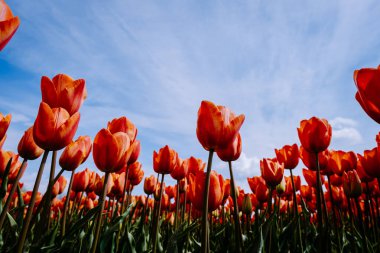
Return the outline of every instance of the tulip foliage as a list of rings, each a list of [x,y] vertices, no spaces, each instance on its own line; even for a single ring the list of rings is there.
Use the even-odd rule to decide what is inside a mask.
[[[272,157],[261,158],[259,167],[246,179],[251,191],[242,190],[233,176],[239,176],[234,169],[243,149],[243,136],[240,132],[246,115],[238,115],[226,106],[216,105],[209,101],[202,101],[194,124],[200,149],[209,153],[207,163],[196,157],[183,158],[167,144],[153,153],[151,166],[153,174],[146,175],[147,170],[139,160],[141,148],[137,126],[126,116],[112,119],[94,136],[75,136],[80,128],[80,109],[88,95],[85,79],[75,79],[65,74],[58,74],[51,79],[43,75],[41,81],[41,101],[33,125],[26,129],[17,146],[17,152],[2,149],[13,116],[0,114],[0,252],[236,252],[380,252],[380,134],[374,138],[378,146],[359,152],[329,149],[333,134],[332,128],[326,119],[315,117],[302,120],[296,130],[300,142],[275,149]],[[354,81],[358,90],[355,97],[367,115],[380,124],[380,68],[365,68],[354,71]],[[6,46],[18,28],[19,22],[4,0],[0,0],[0,51]],[[214,154],[229,167],[229,172],[226,176],[213,164]],[[34,179],[31,172],[25,175],[30,160],[40,160],[40,165]],[[39,188],[46,164],[50,165],[47,189]],[[33,189],[26,189],[22,182],[34,181]],[[90,159],[94,165],[85,164]],[[142,190],[135,189],[140,183]],[[70,175],[67,179],[64,172]]]

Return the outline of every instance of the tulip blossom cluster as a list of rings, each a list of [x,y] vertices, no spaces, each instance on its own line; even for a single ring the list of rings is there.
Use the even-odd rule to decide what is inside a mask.
[[[245,114],[235,114],[230,108],[207,101],[202,101],[193,122],[197,129],[193,136],[199,140],[199,148],[208,152],[207,162],[193,156],[185,158],[167,144],[153,152],[151,164],[142,164],[139,160],[141,149],[137,125],[125,116],[112,119],[93,137],[85,135],[77,136],[77,131],[80,127],[80,110],[87,97],[86,79],[75,79],[66,74],[58,74],[51,78],[43,76],[40,83],[41,99],[33,125],[26,129],[18,143],[17,152],[2,149],[13,116],[0,114],[0,252],[11,252],[204,252],[379,252],[380,227],[380,133],[374,137],[374,147],[359,153],[349,150],[332,149],[330,145],[333,135],[332,128],[327,119],[316,117],[300,120],[295,143],[276,148],[270,157],[263,157],[258,168],[254,168],[247,180],[250,190],[246,191],[237,184],[235,167],[243,149],[243,136],[240,132],[245,120]],[[355,97],[359,104],[372,120],[380,124],[380,68],[366,68],[354,71],[354,82],[358,90]],[[4,0],[0,0],[0,51],[9,43],[20,23]],[[222,161],[228,163],[229,175],[223,174],[219,167],[213,166],[214,153]],[[40,160],[36,176],[28,172],[28,160]],[[42,190],[38,187],[44,174],[48,179],[47,188]],[[32,191],[27,190],[22,182],[34,181]],[[135,190],[138,185],[143,189],[140,194]],[[47,176],[45,168],[48,163],[50,168]],[[92,160],[95,167],[85,163]],[[153,174],[146,175],[150,167]],[[62,176],[65,170],[69,177]]]

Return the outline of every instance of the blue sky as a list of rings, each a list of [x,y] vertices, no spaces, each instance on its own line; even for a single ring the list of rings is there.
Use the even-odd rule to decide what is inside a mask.
[[[375,146],[375,136],[380,128],[362,110],[354,98],[356,90],[352,77],[354,70],[363,67],[376,67],[380,62],[380,22],[378,15],[380,8],[378,1],[177,1],[48,1],[7,1],[14,13],[20,17],[21,24],[13,39],[0,54],[0,111],[5,114],[12,113],[13,117],[4,149],[15,150],[24,130],[34,122],[40,100],[40,78],[44,75],[51,77],[59,73],[86,79],[88,97],[81,109],[81,120],[77,135],[87,134],[92,137],[114,117],[127,116],[137,125],[142,146],[140,160],[147,176],[152,174],[152,153],[167,144],[176,150],[183,159],[192,155],[206,160],[207,153],[198,142],[195,132],[198,107],[203,99],[227,106],[237,113],[245,113],[246,120],[241,130],[243,142],[243,155],[234,165],[239,185],[247,189],[246,177],[260,174],[258,162],[262,157],[274,157],[274,148],[279,148],[286,144],[299,143],[296,129],[300,120],[314,116],[327,118],[334,128],[331,148],[360,152]],[[39,161],[30,163],[22,180],[30,191],[34,182]],[[227,167],[216,158],[213,168],[228,178]],[[91,157],[81,168],[96,169]],[[46,185],[48,172],[46,168],[42,188]],[[302,167],[297,168],[299,175]]]

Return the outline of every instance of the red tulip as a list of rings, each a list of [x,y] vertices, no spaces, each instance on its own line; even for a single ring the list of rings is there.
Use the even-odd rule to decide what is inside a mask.
[[[261,176],[266,182],[268,186],[273,188],[280,183],[283,177],[284,173],[284,169],[283,165],[278,163],[277,160],[273,159],[264,159],[260,161]]]
[[[151,177],[146,177],[144,181],[144,192],[149,195],[155,192],[155,191],[157,184],[157,178],[153,175],[149,176]]]
[[[136,127],[127,117],[123,116],[123,117],[113,119],[112,121],[108,122],[107,128],[108,128],[111,133],[122,132],[127,133],[132,143],[134,142],[137,135],[137,131],[138,131]]]
[[[260,176],[254,176],[256,177],[248,178],[247,179],[248,183],[252,192],[255,193],[257,185],[260,183],[264,184],[265,186],[265,180]]]
[[[104,172],[115,172],[119,170],[126,165],[126,155],[128,149],[130,145],[130,140],[127,134],[123,132],[118,132],[113,134],[107,129],[103,129],[99,131],[94,140],[93,147],[93,155],[94,161],[98,169]]]
[[[137,162],[134,163],[128,166],[129,173],[128,177],[130,182],[133,186],[138,185],[142,180],[144,176],[144,170],[143,172],[142,167],[141,163]]]
[[[76,132],[79,122],[80,117],[79,112],[76,113],[71,116],[69,114],[64,108],[52,108],[47,104],[41,101],[38,114],[33,127],[33,136],[34,140],[39,147],[46,150],[53,151],[61,149],[69,144],[73,138]]]
[[[317,186],[317,173],[318,172],[307,169],[302,169],[303,174],[306,181],[309,186],[316,188]],[[321,184],[325,183],[324,182],[324,178],[325,177],[321,176]]]
[[[195,176],[198,171],[204,171],[206,164],[200,159],[194,158],[196,157],[191,156],[191,157],[183,161],[182,166],[187,166],[188,170],[188,173],[194,174]]]
[[[358,90],[355,96],[356,99],[367,114],[369,116],[375,121],[380,124],[380,99],[377,94],[379,94],[380,88],[380,67],[376,68],[365,68],[358,70],[354,70],[354,79],[356,86]]]
[[[0,0],[0,52],[3,49],[13,36],[17,29],[18,29],[20,22],[19,18],[16,16],[15,18],[12,13],[12,12],[9,7],[4,1],[5,0]]]
[[[158,153],[155,150],[153,153],[153,167],[155,172],[163,174],[170,174],[174,169],[177,165],[178,160],[179,160],[177,152],[172,149],[167,145],[166,146],[160,149]]]
[[[259,182],[256,187],[255,192],[256,197],[258,201],[262,204],[262,203],[266,203],[268,200],[268,194],[269,192],[267,187],[265,183],[263,183]]]
[[[378,152],[377,148],[373,148],[372,150],[365,150],[363,155],[358,154],[359,160],[366,174],[372,177],[376,178],[380,178],[380,162],[379,158],[380,154]]]
[[[19,156],[14,153],[15,152],[9,151],[0,150],[0,177],[3,177],[5,172],[6,167],[10,159],[12,158],[12,161],[9,173],[9,177],[12,173],[17,173],[18,169],[19,169],[21,164],[18,162],[18,158]]]
[[[317,169],[316,161],[316,157],[315,153],[311,153],[309,152],[301,146],[299,150],[301,159],[304,164],[308,169],[316,171]],[[328,164],[329,152],[330,151],[326,150],[325,151],[318,153],[318,157],[319,165],[321,171],[325,170]]]
[[[345,172],[343,175],[343,188],[346,195],[350,198],[355,198],[359,197],[362,193],[361,181],[355,169],[351,171]]]
[[[355,153],[351,151],[350,152],[346,152],[339,150],[337,151],[330,151],[330,156],[328,164],[328,167],[332,169],[333,172],[338,175],[342,176],[344,171],[347,171],[356,169],[357,163],[357,158]]]
[[[227,162],[229,161],[233,161],[237,160],[240,156],[242,149],[242,145],[241,136],[239,132],[238,134],[232,143],[229,144],[226,148],[222,149],[218,149],[217,152],[218,157],[223,161]]]
[[[79,111],[80,107],[87,96],[87,93],[85,85],[85,80],[83,79],[74,80],[69,76],[65,74],[57,74],[52,80],[48,77],[44,76],[41,79],[41,85],[42,101],[48,104],[52,108],[57,108],[61,107],[65,109],[70,115],[72,115]]]
[[[89,182],[89,175],[87,171],[85,170],[74,174],[72,185],[72,191],[77,192],[82,192],[86,190],[88,186]]]
[[[135,140],[131,145],[128,150],[128,165],[129,165],[137,161],[140,154],[141,147],[140,142],[139,140]]]
[[[218,106],[208,101],[202,101],[201,105],[198,111],[197,129],[196,131],[198,139],[202,146],[207,150],[213,150],[222,149],[226,147],[233,142],[237,135],[243,122],[246,116],[242,115],[237,116],[227,108],[223,106]]]
[[[70,171],[72,171],[79,167],[79,165],[85,162],[91,152],[92,146],[91,140],[89,136],[80,136],[76,141],[72,141],[64,150],[60,157],[59,162],[60,166],[65,170]]]
[[[313,117],[308,120],[302,120],[300,123],[300,127],[297,129],[300,141],[302,145],[308,152],[313,153],[318,153],[323,151],[327,149],[330,143],[332,134],[332,130],[331,126],[326,119],[320,119],[316,117]]]
[[[299,159],[299,152],[297,144],[292,144],[294,145],[286,145],[284,146],[280,149],[275,149],[276,156],[279,163],[283,163],[285,169],[293,169],[298,165]]]
[[[43,152],[43,148],[42,150],[34,141],[33,136],[33,126],[26,130],[25,132],[18,144],[18,152],[21,157],[28,160],[34,160],[38,158]]]
[[[222,176],[218,174],[214,171],[211,171],[210,178],[210,184],[208,200],[208,210],[213,211],[217,209],[221,204],[223,200],[224,194],[224,180]],[[194,207],[198,210],[203,210],[203,193],[205,189],[205,183],[206,173],[199,171],[195,176],[191,174],[189,175],[190,179],[189,190],[189,197]]]

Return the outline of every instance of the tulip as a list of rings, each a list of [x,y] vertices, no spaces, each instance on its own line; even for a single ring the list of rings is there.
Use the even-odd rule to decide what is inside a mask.
[[[330,143],[332,134],[332,130],[331,126],[326,119],[320,119],[316,117],[313,117],[308,120],[301,120],[299,129],[297,128],[300,141],[302,145],[308,152],[313,153],[319,153],[327,149]]]
[[[380,67],[376,68],[363,68],[359,70],[354,70],[354,78],[355,84],[358,90],[355,96],[356,100],[358,101],[362,108],[367,114],[370,117],[375,121],[380,124],[380,100],[377,95],[380,89]]]
[[[273,189],[275,187],[281,182],[284,174],[284,169],[283,165],[277,162],[277,160],[273,159],[264,159],[260,161],[261,177],[266,181],[267,185]]]
[[[372,150],[365,150],[363,155],[358,154],[358,157],[363,169],[364,169],[365,173],[370,176],[376,178],[380,178],[380,161],[379,157],[380,155],[378,152],[377,148],[373,148]]]
[[[80,136],[76,141],[72,141],[63,151],[59,160],[59,163],[63,170],[72,171],[76,169],[81,164],[85,162],[91,152],[92,146],[91,140],[89,136]]]
[[[70,76],[63,74],[59,74],[54,76],[52,80],[48,77],[44,76],[41,79],[41,85],[42,101],[48,104],[52,108],[57,108],[61,107],[65,109],[71,116],[77,112],[78,112],[84,100],[87,96],[87,93],[85,85],[85,80],[83,79],[74,80]]]
[[[218,157],[223,161],[228,162],[234,161],[238,159],[240,156],[242,150],[242,146],[241,135],[240,136],[239,132],[237,136],[232,143],[225,148],[223,149],[218,149],[217,152]]]
[[[103,129],[99,131],[94,140],[93,147],[93,156],[95,164],[100,171],[107,172],[115,172],[121,169],[126,163],[126,152],[130,144],[130,140],[127,134],[122,132],[118,132],[113,134],[107,129]]]
[[[235,116],[235,114],[227,108],[223,106],[218,106],[208,101],[202,101],[201,105],[198,111],[197,129],[196,131],[198,139],[201,144],[207,151],[212,150],[222,149],[226,147],[233,142],[237,135],[240,128],[244,121],[245,117],[244,115]]]
[[[209,211],[213,211],[217,209],[221,204],[223,200],[224,194],[224,181],[222,175],[217,174],[215,171],[211,171],[210,178],[210,189],[208,197],[209,197],[208,207]],[[190,189],[189,194],[193,205],[196,209],[201,211],[203,208],[203,194],[199,194],[204,192],[205,188],[205,182],[206,174],[203,172],[198,172],[195,176],[190,174],[190,181],[189,185]]]
[[[12,116],[9,113],[8,115],[4,117],[2,113],[0,113],[0,141],[6,140],[5,139],[6,133],[11,121]],[[0,32],[1,30],[1,4],[2,4],[0,0]],[[0,44],[1,42],[1,36],[0,38]],[[0,50],[1,52],[1,47]]]
[[[33,135],[33,126],[24,132],[24,134],[20,140],[18,146],[18,152],[21,157],[27,160],[34,160],[38,158],[43,153],[43,149],[42,149],[34,142]]]
[[[305,179],[308,185],[312,187],[317,188],[317,172],[315,171],[310,170],[306,169],[302,169],[302,172]],[[324,182],[324,177],[321,177],[322,183]]]
[[[265,185],[265,180],[260,176],[254,176],[256,177],[248,178],[247,179],[248,183],[252,192],[256,194],[256,188],[259,183],[261,183]]]
[[[300,152],[300,157],[302,161],[307,168],[311,170],[316,171],[318,166],[317,165],[316,160],[317,158],[315,153],[311,153],[301,146],[299,150]],[[318,162],[320,170],[323,171],[328,167],[329,155],[329,151],[328,150],[318,153]]]
[[[38,114],[33,127],[33,136],[34,140],[38,146],[45,150],[54,151],[59,150],[68,145],[71,141],[77,129],[79,122],[80,116],[78,112],[70,116],[68,112],[63,108],[52,108],[47,104],[41,101]]]
[[[155,190],[157,185],[157,178],[153,175],[150,176],[145,178],[144,183],[144,192],[148,195],[153,194]]]
[[[86,170],[79,172],[74,174],[72,186],[72,191],[77,192],[83,192],[87,189],[89,182],[89,175]]]
[[[283,163],[284,164],[284,168],[287,169],[291,170],[295,168],[298,164],[299,160],[299,152],[297,144],[292,144],[294,145],[286,145],[284,146],[280,149],[275,149],[276,157],[279,163]]]
[[[140,142],[139,140],[135,140],[131,145],[128,150],[128,165],[132,164],[132,163],[136,162],[140,154],[141,147]]]
[[[196,158],[192,156],[191,157],[183,161],[182,166],[186,166],[188,171],[188,173],[194,174],[195,176],[198,171],[204,171],[206,164],[200,159]]]
[[[346,152],[339,150],[337,151],[331,151],[328,163],[328,167],[331,168],[334,173],[342,177],[343,173],[343,172],[356,169],[357,163],[357,158],[355,153],[351,151],[352,152]]]
[[[183,161],[179,158],[174,169],[173,170],[170,174],[172,177],[174,179],[178,181],[179,181],[186,177],[188,173],[188,164],[184,164],[187,163],[188,163],[188,159],[187,159]]]
[[[267,202],[268,198],[268,188],[265,183],[260,182],[256,185],[255,194],[257,199],[261,204]]]
[[[10,40],[11,39],[18,28],[20,23],[20,21],[18,17],[14,17],[11,10],[8,5],[3,1],[5,0],[0,0],[0,51],[3,51],[2,50]]]
[[[137,135],[137,131],[138,131],[136,127],[127,117],[123,116],[123,117],[113,119],[112,121],[108,122],[107,129],[113,134],[119,132],[123,132],[128,134],[129,138],[132,143],[134,142]]]
[[[153,167],[155,172],[162,174],[169,174],[174,170],[177,165],[178,160],[179,160],[177,152],[176,152],[167,145],[166,146],[160,149],[158,153],[155,150],[153,153]]]
[[[362,190],[361,183],[360,179],[355,169],[351,171],[345,172],[343,175],[343,188],[345,193],[348,198],[357,198],[362,194]]]

